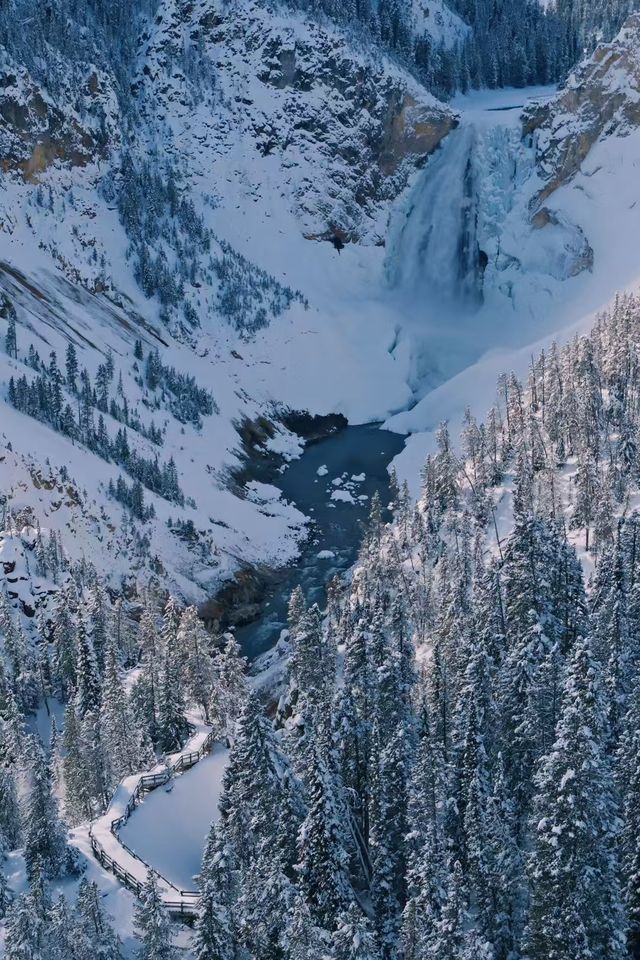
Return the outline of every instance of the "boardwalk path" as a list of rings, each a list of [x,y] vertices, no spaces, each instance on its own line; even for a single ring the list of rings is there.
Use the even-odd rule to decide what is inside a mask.
[[[211,751],[216,741],[212,730],[200,720],[194,721],[190,717],[192,734],[181,752],[171,756],[167,764],[163,764],[146,773],[133,774],[122,781],[116,790],[105,813],[89,824],[88,835],[93,853],[102,866],[111,871],[136,895],[140,895],[152,867],[120,839],[119,831],[148,792],[164,785],[172,778],[189,770]],[[186,919],[197,917],[199,906],[199,891],[181,889],[156,871],[162,898],[167,909],[173,914]]]

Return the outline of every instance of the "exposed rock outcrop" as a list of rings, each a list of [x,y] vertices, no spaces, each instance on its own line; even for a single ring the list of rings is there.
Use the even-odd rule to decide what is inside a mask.
[[[83,84],[77,89],[69,78],[69,87],[54,100],[50,93],[35,82],[24,68],[0,72],[0,166],[4,172],[19,171],[26,181],[36,182],[41,174],[55,161],[76,166],[85,164],[102,152],[113,139],[116,104],[112,88],[106,77],[95,70],[89,70]]]
[[[614,41],[600,46],[572,72],[563,90],[551,100],[535,106],[524,118],[524,135],[535,135],[537,165],[547,184],[536,198],[538,204],[542,203],[557,189],[573,177],[596,142],[603,137],[614,135],[623,136],[640,126],[640,14],[634,14],[627,21]]]
[[[332,239],[340,244],[365,238],[379,240],[376,228],[382,209],[399,194],[413,165],[424,161],[458,122],[455,114],[418,85],[400,67],[366,49],[359,49],[336,28],[284,14],[281,10],[246,0],[184,2],[173,0],[164,4],[153,34],[148,40],[137,91],[151,111],[185,110],[191,130],[196,130],[193,110],[184,99],[184,84],[175,82],[175,65],[187,29],[190,39],[211,62],[216,89],[204,92],[207,130],[201,141],[205,153],[214,147],[218,157],[233,149],[234,131],[255,148],[256,159],[267,158],[273,169],[274,157],[283,172],[278,181],[287,189],[303,233],[309,238]]]

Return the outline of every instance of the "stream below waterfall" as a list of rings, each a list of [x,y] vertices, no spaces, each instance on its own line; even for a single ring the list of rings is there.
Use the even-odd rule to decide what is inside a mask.
[[[287,610],[290,593],[300,583],[308,601],[323,604],[327,582],[336,575],[346,572],[356,559],[373,495],[378,491],[384,506],[390,502],[388,466],[404,446],[404,437],[373,425],[345,427],[321,439],[308,441],[300,458],[290,462],[274,481],[275,460],[267,456],[252,466],[252,478],[277,485],[286,499],[294,503],[310,520],[308,536],[295,563],[273,573],[263,600],[263,613],[253,622],[235,629],[235,633],[245,655],[252,660],[274,647],[287,623]],[[227,754],[226,749],[220,745],[183,776],[149,794],[120,831],[120,836],[134,852],[180,889],[195,889],[206,837],[211,821],[216,818]]]
[[[245,655],[252,661],[275,645],[287,623],[287,610],[290,594],[297,585],[301,585],[308,602],[323,604],[325,587],[334,576],[345,572],[356,560],[372,496],[378,491],[385,506],[390,500],[388,466],[404,447],[404,437],[373,425],[349,426],[321,439],[308,442],[300,458],[290,462],[273,483],[280,489],[284,498],[296,505],[310,520],[309,533],[297,561],[275,573],[264,598],[262,614],[253,622],[236,628],[235,633]]]

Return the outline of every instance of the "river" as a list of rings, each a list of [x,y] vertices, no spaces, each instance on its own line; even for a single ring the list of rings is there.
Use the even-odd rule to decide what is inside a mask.
[[[384,505],[390,500],[388,465],[405,444],[401,435],[367,425],[347,427],[322,439],[308,442],[301,457],[289,463],[284,471],[273,481],[274,462],[267,457],[255,472],[257,478],[275,482],[286,499],[295,503],[311,520],[309,535],[296,562],[278,572],[267,591],[263,612],[254,622],[236,629],[236,635],[245,654],[253,661],[275,645],[286,625],[289,596],[297,584],[301,584],[308,600],[323,603],[325,586],[334,575],[344,573],[356,559],[372,496],[378,490]],[[121,830],[122,839],[140,856],[181,889],[195,889],[195,876],[200,868],[202,851],[211,820],[216,818],[227,752],[219,746],[192,770],[172,783],[170,793],[165,787],[150,794]]]
[[[236,636],[245,655],[252,660],[273,647],[286,625],[288,600],[293,589],[300,583],[308,601],[323,604],[326,585],[331,578],[346,571],[356,560],[372,496],[379,491],[384,506],[390,501],[388,466],[404,445],[404,436],[380,429],[376,424],[347,427],[321,439],[308,442],[301,457],[290,462],[274,482],[286,499],[294,503],[311,521],[309,535],[296,562],[278,572],[267,590],[263,612],[256,621],[236,628]]]

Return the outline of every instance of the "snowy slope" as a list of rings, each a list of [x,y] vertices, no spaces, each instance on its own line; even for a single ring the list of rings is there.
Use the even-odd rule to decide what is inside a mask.
[[[180,595],[203,601],[244,562],[284,563],[293,556],[304,528],[301,514],[277,500],[274,488],[233,489],[228,472],[240,464],[238,423],[287,408],[342,413],[355,422],[387,418],[395,430],[413,433],[400,468],[413,481],[439,419],[460,416],[466,403],[484,410],[490,403],[496,370],[524,363],[532,343],[577,324],[638,276],[632,238],[639,227],[633,174],[640,151],[632,110],[622,128],[601,125],[580,172],[548,194],[549,130],[580,129],[585,110],[570,114],[570,92],[510,91],[461,98],[450,108],[438,103],[397,65],[337,30],[250,0],[165,1],[141,40],[134,91],[138,121],[129,149],[137,166],[150,162],[176,176],[178,195],[191,201],[206,243],[193,254],[186,227],[174,237],[162,217],[149,249],[177,273],[189,262],[184,296],[200,322],[194,328],[176,308],[145,297],[134,275],[132,240],[117,209],[122,183],[118,109],[107,76],[89,85],[82,154],[55,148],[25,178],[25,164],[44,134],[36,122],[3,127],[11,161],[0,183],[0,284],[18,311],[19,362],[0,354],[1,397],[12,375],[34,376],[24,364],[31,343],[45,361],[53,348],[61,361],[70,340],[93,378],[111,350],[129,405],[146,429],[154,417],[166,433],[159,458],[174,458],[186,501],[184,508],[148,492],[157,517],[133,524],[106,491],[122,470],[3,404],[0,433],[8,449],[0,465],[1,484],[15,504],[32,506],[43,527],[75,532],[73,550],[90,558],[117,583],[155,573]],[[177,421],[165,404],[156,407],[133,362],[135,339],[212,393],[217,409],[197,427]],[[256,314],[263,287],[300,291],[273,311],[269,324],[252,333],[237,323]],[[470,303],[456,302],[458,237],[469,244]],[[615,95],[634,103],[633,56],[617,56]],[[65,142],[64,90],[51,101],[47,137],[59,127]],[[568,88],[600,91],[601,71],[577,71]],[[636,45],[633,21],[616,41],[618,52]],[[30,85],[25,78],[2,94],[16,104]],[[274,446],[295,451],[300,445],[279,427]],[[131,438],[141,456],[154,456],[150,442],[137,435]],[[64,465],[78,494],[61,499]],[[196,44],[201,56],[199,73],[189,72],[189,50]],[[439,260],[425,253],[424,233],[433,231]],[[532,94],[544,102],[522,122],[522,110]],[[215,267],[226,256],[235,287]],[[192,520],[196,538],[182,537],[177,529]],[[230,314],[224,304],[235,296],[243,305]],[[33,483],[40,471],[54,492]],[[433,203],[436,195],[454,197],[450,205]],[[120,426],[105,416],[110,436]],[[435,296],[434,277],[445,287]]]
[[[470,32],[469,28],[443,0],[413,0],[414,33],[419,38],[427,36],[433,44],[450,48],[460,43]]]
[[[145,581],[151,567],[181,594],[204,600],[218,579],[234,569],[238,553],[254,561],[270,556],[274,562],[285,562],[295,550],[296,531],[304,519],[293,509],[276,502],[237,498],[227,487],[224,474],[225,460],[239,443],[232,421],[258,406],[241,405],[233,389],[233,379],[222,380],[214,395],[221,411],[203,419],[202,429],[178,422],[168,411],[145,411],[143,391],[134,380],[132,332],[141,337],[147,349],[155,344],[171,352],[171,361],[208,383],[210,364],[184,346],[167,339],[167,333],[148,326],[104,300],[85,294],[55,275],[37,274],[40,286],[30,289],[5,272],[0,283],[10,294],[18,313],[18,341],[23,353],[31,342],[45,359],[53,349],[61,359],[70,340],[76,344],[81,365],[86,365],[92,375],[111,349],[115,359],[116,381],[121,374],[126,397],[148,426],[154,418],[157,425],[167,430],[159,455],[164,459],[172,454],[179,465],[184,495],[196,505],[182,508],[146,491],[146,501],[154,505],[157,520],[139,526],[123,517],[122,507],[107,495],[108,481],[116,481],[121,469],[3,402],[0,432],[5,447],[0,465],[0,483],[14,510],[30,505],[43,530],[59,530],[73,559],[84,556],[109,575],[114,586],[138,575]],[[30,375],[27,365],[0,352],[0,377],[6,384],[11,376]],[[167,527],[168,520],[192,519],[199,536],[189,542]],[[131,429],[128,436],[138,451],[150,457],[156,452],[150,442]],[[112,437],[121,425],[105,414],[107,429]],[[140,537],[149,538],[142,550]],[[61,473],[63,467],[70,481]]]
[[[17,311],[18,362],[0,352],[0,436],[7,449],[0,465],[0,484],[14,506],[31,506],[42,527],[73,533],[70,550],[108,572],[114,585],[154,573],[179,595],[202,601],[242,563],[284,563],[293,556],[304,518],[276,499],[278,491],[253,487],[240,495],[229,486],[229,471],[240,465],[238,423],[290,407],[321,413],[340,411],[357,420],[383,417],[408,403],[407,368],[389,353],[395,338],[395,317],[371,295],[371,278],[378,272],[383,252],[369,242],[383,235],[387,209],[406,181],[414,164],[432,150],[454,123],[454,116],[391,62],[366,49],[354,50],[340,32],[242,0],[230,6],[207,0],[194,5],[167,1],[141,42],[136,87],[139,122],[132,146],[138,165],[146,162],[153,144],[160,170],[166,161],[177,174],[182,197],[191,199],[208,237],[209,251],[193,266],[197,279],[185,294],[199,317],[200,328],[190,329],[177,311],[163,312],[156,298],[146,299],[133,275],[130,242],[118,212],[120,148],[118,105],[108,78],[88,69],[87,104],[80,116],[63,112],[72,73],[54,98],[22,74],[3,89],[3,141],[8,159],[0,185],[0,286]],[[147,429],[152,420],[166,432],[161,451],[130,430],[130,440],[141,455],[175,460],[187,505],[180,507],[146,491],[157,517],[142,524],[133,523],[107,494],[109,480],[115,484],[122,470],[5,404],[10,376],[34,378],[25,362],[31,344],[45,363],[54,349],[61,367],[69,341],[92,378],[111,351],[129,406]],[[212,393],[217,410],[197,428],[177,421],[168,409],[152,410],[133,357],[134,340],[141,339],[145,354],[157,347],[164,363],[192,376]],[[221,296],[233,294],[205,260],[224,256],[221,241],[229,241],[250,263],[230,253],[253,310],[265,278],[251,264],[302,293],[252,338],[234,328],[220,308]],[[179,47],[198,41],[215,77],[211,84],[185,76],[176,66]],[[165,236],[151,252],[166,256],[171,270],[180,268],[182,254]],[[340,254],[332,244],[303,240],[303,236],[361,238]],[[272,445],[295,451],[298,445],[282,427]],[[180,536],[175,526],[193,521],[196,539]],[[14,120],[22,103],[36,103],[26,119]],[[60,496],[66,482],[64,467],[76,492],[73,497]],[[105,414],[106,430],[112,438],[120,425]],[[33,481],[40,471],[47,477],[47,489]],[[0,317],[0,337],[4,340],[8,321]],[[42,121],[38,97],[48,104]]]

